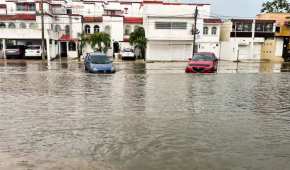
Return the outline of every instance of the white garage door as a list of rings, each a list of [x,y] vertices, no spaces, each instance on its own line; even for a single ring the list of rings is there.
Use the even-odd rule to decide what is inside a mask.
[[[239,59],[248,59],[249,57],[249,47],[247,46],[239,46],[239,52],[238,50],[239,54]]]
[[[182,61],[187,60],[190,56],[192,49],[191,45],[181,44],[151,44],[149,45],[148,46],[148,52],[146,56],[147,60],[170,61]]]

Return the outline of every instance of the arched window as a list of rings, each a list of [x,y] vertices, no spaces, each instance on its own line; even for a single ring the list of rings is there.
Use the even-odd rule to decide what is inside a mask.
[[[36,23],[30,23],[29,28],[32,29],[37,29],[37,27],[38,27]]]
[[[71,26],[67,25],[65,27],[65,33],[66,35],[70,35],[70,27]]]
[[[0,24],[0,28],[6,28],[6,27],[5,23],[1,22]]]
[[[105,26],[104,32],[110,35],[111,33],[111,27],[107,25],[108,26]]]
[[[21,23],[20,24],[20,28],[22,29],[26,29],[27,27],[25,23],[23,22]]]
[[[212,33],[212,35],[216,35],[217,33],[217,28],[216,27],[212,27],[211,35]]]
[[[203,29],[203,33],[204,35],[208,35],[208,32],[209,28],[208,27],[204,27]]]
[[[100,31],[100,27],[97,25],[95,25],[94,28],[94,33],[95,33]]]
[[[85,32],[86,34],[90,34],[90,26],[89,25],[85,25]]]
[[[54,27],[55,32],[57,32],[61,31],[61,26],[59,25],[55,25],[55,29]]]
[[[13,29],[17,28],[15,27],[17,26],[13,23],[9,23],[8,28]]]
[[[131,31],[131,26],[130,25],[126,25],[125,28],[124,34],[127,35],[129,35]]]

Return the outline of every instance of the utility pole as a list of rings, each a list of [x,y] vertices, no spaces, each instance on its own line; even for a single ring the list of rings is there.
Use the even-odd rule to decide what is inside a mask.
[[[42,39],[41,37],[42,45],[42,60],[44,63],[45,59],[45,46],[44,31],[44,19],[43,4],[43,0],[41,0],[41,7],[40,5],[41,11],[41,25]]]
[[[252,30],[251,43],[251,50],[250,54],[252,58],[253,60],[254,58],[254,45],[255,35],[255,31],[256,27],[255,29],[256,24],[256,20],[254,18],[252,25],[252,29],[251,32]]]
[[[197,27],[197,23],[198,11],[198,7],[196,6],[194,17],[194,22],[193,35],[194,35],[193,40],[193,55],[196,51],[195,52],[196,41]]]

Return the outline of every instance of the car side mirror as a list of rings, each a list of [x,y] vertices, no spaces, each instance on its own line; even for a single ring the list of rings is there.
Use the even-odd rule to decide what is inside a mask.
[[[193,60],[191,59],[193,58],[188,58],[189,61]]]

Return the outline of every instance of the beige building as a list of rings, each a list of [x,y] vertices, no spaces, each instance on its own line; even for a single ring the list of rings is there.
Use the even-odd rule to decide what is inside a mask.
[[[265,59],[273,61],[280,61],[289,60],[290,56],[289,53],[289,49],[290,25],[290,13],[267,13],[263,14],[259,14],[255,17],[258,19],[269,20],[274,20],[276,21],[276,25],[275,38],[266,40],[264,45],[262,49],[262,58]]]

